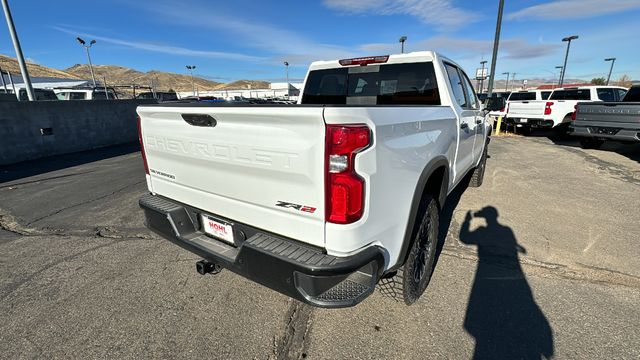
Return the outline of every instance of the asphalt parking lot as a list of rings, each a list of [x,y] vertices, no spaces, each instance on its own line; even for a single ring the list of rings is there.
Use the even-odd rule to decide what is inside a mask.
[[[3,358],[69,357],[82,358],[122,357],[129,358],[205,357],[210,358],[411,358],[542,358],[640,358],[640,147],[628,145],[607,145],[601,150],[581,150],[574,141],[555,142],[544,136],[493,138],[484,186],[478,189],[460,187],[451,195],[441,218],[444,242],[430,287],[418,303],[408,308],[376,293],[355,308],[333,310],[310,308],[226,271],[216,276],[199,276],[193,269],[198,257],[154,236],[144,228],[137,200],[146,190],[140,155],[131,145],[41,160],[0,169],[0,353]]]

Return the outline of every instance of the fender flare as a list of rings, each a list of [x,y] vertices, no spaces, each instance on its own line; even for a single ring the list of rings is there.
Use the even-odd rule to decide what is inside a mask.
[[[415,187],[413,196],[411,206],[401,250],[397,262],[386,272],[390,272],[395,270],[405,263],[409,250],[413,244],[413,240],[412,236],[422,197],[429,179],[437,169],[443,167],[445,168],[438,198],[435,200],[438,202],[439,210],[443,208],[448,193],[449,175],[449,162],[443,155],[439,155],[431,160],[423,170]]]

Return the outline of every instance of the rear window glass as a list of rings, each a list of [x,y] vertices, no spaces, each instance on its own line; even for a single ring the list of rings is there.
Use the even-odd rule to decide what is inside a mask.
[[[512,92],[509,98],[509,101],[521,101],[536,100],[536,94],[533,92]]]
[[[542,100],[546,100],[549,99],[549,95],[550,96],[552,92],[550,91],[545,91],[541,92],[541,98]]]
[[[590,89],[570,89],[568,90],[558,90],[553,92],[549,100],[590,100]]]
[[[640,86],[633,86],[635,87],[631,87],[625,96],[623,100],[625,102],[640,102]]]
[[[310,71],[302,99],[302,104],[340,104],[363,105],[440,105],[439,93],[433,65],[430,61],[423,63],[416,63],[360,66]]]

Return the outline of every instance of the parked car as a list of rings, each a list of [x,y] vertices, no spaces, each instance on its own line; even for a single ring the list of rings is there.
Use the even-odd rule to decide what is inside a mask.
[[[490,130],[485,113],[503,107],[503,101],[490,100],[488,109],[482,109],[467,75],[458,64],[431,51],[405,54],[313,62],[309,69],[298,105],[275,104],[249,104],[168,103],[138,106],[140,137],[149,193],[139,200],[149,228],[169,240],[205,259],[195,265],[201,275],[225,268],[296,299],[319,307],[342,307],[355,305],[371,294],[379,281],[389,292],[410,305],[426,290],[435,262],[439,216],[448,194],[470,173],[470,186],[481,186],[485,172]]]
[[[61,100],[108,100],[118,99],[116,92],[113,88],[106,88],[106,92],[104,87],[97,87],[95,88],[92,87],[88,88],[59,88],[53,90],[60,101]]]
[[[623,97],[627,90],[626,88],[611,86],[583,86],[585,87],[565,88],[554,89],[548,100],[539,100],[513,103],[509,104],[508,112],[506,116],[508,122],[516,124],[526,130],[538,128],[555,128],[559,134],[565,134],[568,132],[572,114],[578,102],[588,102],[609,100],[612,101],[618,101]]]
[[[576,107],[575,118],[571,125],[571,135],[580,136],[580,143],[583,148],[599,148],[605,141],[610,140],[633,143],[640,142],[640,84],[630,88],[624,97],[621,102],[612,101],[598,102],[578,103]]]

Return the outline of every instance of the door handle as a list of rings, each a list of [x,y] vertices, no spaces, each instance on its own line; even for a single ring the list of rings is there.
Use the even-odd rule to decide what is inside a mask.
[[[463,129],[467,129],[469,127],[468,123],[461,123],[460,128]]]

